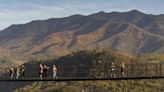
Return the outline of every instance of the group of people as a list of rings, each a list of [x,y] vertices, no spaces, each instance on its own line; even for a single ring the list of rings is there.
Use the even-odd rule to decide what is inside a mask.
[[[47,73],[48,69],[51,69],[45,65],[40,64],[39,69],[39,75],[40,79],[47,78]],[[52,69],[53,75],[52,74],[53,78],[57,78],[57,69],[55,65],[54,64]]]
[[[25,73],[26,69],[24,65],[20,65],[22,66],[14,67],[16,66],[10,67],[10,79],[16,78],[17,79],[21,78],[25,78]],[[48,71],[50,68],[45,65],[41,64],[39,66],[39,77],[40,79],[44,79],[47,78]],[[116,66],[114,62],[112,62],[110,66],[110,77],[112,78],[116,78]],[[119,64],[121,74],[124,78],[125,75],[125,71],[124,73],[125,69],[125,65],[123,61],[120,66]],[[57,78],[57,69],[56,65],[53,65],[52,70],[53,75],[52,76],[53,78]]]
[[[116,78],[116,66],[114,62],[112,62],[110,68],[110,73],[111,71],[110,76],[112,78]],[[122,61],[120,65],[119,64],[121,74],[123,78],[125,75],[125,65],[123,61]]]
[[[25,78],[25,71],[26,69],[24,65],[22,65],[17,67],[15,66],[11,66],[10,69],[10,79],[17,78],[15,79],[21,78]]]
[[[26,67],[23,65],[19,66],[15,67],[17,66],[11,66],[10,69],[10,79],[16,79],[25,78],[25,75]],[[45,65],[40,64],[39,69],[39,77],[40,79],[47,78],[47,73],[50,68]],[[53,73],[52,77],[55,78],[57,78],[57,68],[54,64],[52,70]]]

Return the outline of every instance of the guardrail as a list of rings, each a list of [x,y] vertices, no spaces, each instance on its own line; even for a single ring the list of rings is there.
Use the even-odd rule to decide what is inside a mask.
[[[57,66],[58,69],[57,74],[58,78],[55,80],[65,80],[63,79],[72,80],[70,79],[78,80],[82,79],[83,80],[90,80],[88,79],[94,80],[105,79],[103,80],[110,79],[133,79],[137,78],[139,79],[144,78],[142,79],[157,78],[163,78],[164,76],[164,63],[140,63],[136,64],[136,63],[134,64],[125,64],[125,68],[124,71],[125,75],[124,77],[121,73],[121,69],[119,65],[118,67],[116,64],[116,68],[115,72],[116,78],[111,77],[111,75],[110,66],[104,65],[106,66],[99,65],[95,65],[89,66],[85,65],[79,66]],[[41,80],[39,78],[39,65],[34,65],[36,66],[26,67],[25,78],[21,79],[20,77],[18,80]],[[10,67],[0,67],[0,80],[17,80],[15,77],[16,77],[16,73],[15,72],[14,77],[13,79],[10,79],[9,68]],[[47,73],[47,75],[48,75],[46,79],[49,80],[53,79],[52,76],[52,71],[51,66]]]

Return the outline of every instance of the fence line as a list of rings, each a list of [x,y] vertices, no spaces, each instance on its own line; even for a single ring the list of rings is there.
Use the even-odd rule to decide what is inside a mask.
[[[57,75],[59,79],[102,79],[111,78],[110,74],[111,76],[110,66],[95,65],[91,66],[84,65],[82,66],[68,66],[58,67]],[[151,77],[163,77],[164,75],[164,63],[141,63],[135,64],[137,63],[132,63],[130,64],[126,64],[125,67],[125,71],[124,69],[125,76],[122,76],[121,71],[121,70],[120,66],[116,65],[116,71],[115,69],[116,78],[134,78]],[[39,64],[36,68],[36,66],[28,67],[26,67],[25,78],[23,79],[39,79],[38,71],[39,69]],[[10,79],[9,68],[10,67],[0,67],[0,80],[6,80]],[[52,71],[51,66],[47,73],[47,79],[52,79]],[[15,75],[13,76],[16,76],[16,72]],[[15,79],[14,77],[13,79]]]

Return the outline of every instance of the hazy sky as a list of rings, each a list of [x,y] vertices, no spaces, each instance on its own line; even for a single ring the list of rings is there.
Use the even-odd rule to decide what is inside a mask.
[[[29,22],[33,20],[47,19],[50,18],[63,17],[75,14],[81,14],[86,15],[94,13],[101,11],[109,12],[114,11],[128,11],[134,9],[139,10],[146,13],[157,14],[164,14],[164,0],[0,0],[0,30],[1,30],[7,27],[12,24],[17,24]]]

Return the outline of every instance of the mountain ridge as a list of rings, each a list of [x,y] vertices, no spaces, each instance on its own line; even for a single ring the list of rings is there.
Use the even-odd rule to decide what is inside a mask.
[[[20,57],[39,56],[52,57],[64,55],[71,53],[72,51],[76,51],[85,49],[102,48],[111,48],[126,52],[131,54],[148,53],[153,53],[155,52],[160,53],[164,53],[164,15],[156,15],[146,14],[141,12],[137,10],[132,10],[128,12],[114,12],[108,13],[101,11],[97,13],[85,16],[79,14],[66,17],[62,18],[54,18],[43,20],[32,21],[28,23],[24,24],[11,25],[11,26],[7,28],[0,32],[0,55],[3,55],[3,53],[7,53],[6,57],[10,57],[15,54],[15,57]]]

